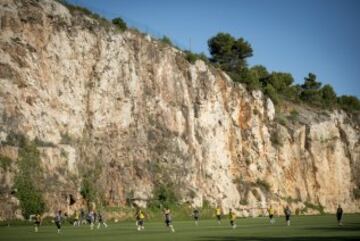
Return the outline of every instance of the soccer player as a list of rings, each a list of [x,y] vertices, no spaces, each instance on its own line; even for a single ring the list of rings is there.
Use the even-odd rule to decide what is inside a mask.
[[[94,211],[90,211],[88,214],[88,217],[87,218],[90,225],[90,229],[93,230],[95,221],[95,215]]]
[[[173,232],[175,232],[175,230],[172,224],[172,222],[171,213],[169,208],[165,208],[164,212],[165,222],[166,226]]]
[[[98,224],[97,229],[100,229],[101,225],[102,223],[106,229],[108,226],[105,222],[104,219],[103,215],[99,212],[98,217]]]
[[[60,233],[61,231],[62,214],[62,212],[63,211],[59,210],[55,217],[55,220],[54,220],[57,227],[57,232]]]
[[[136,216],[137,224],[137,230],[139,231],[144,230],[144,220],[145,216],[142,210],[140,208],[137,212]]]
[[[274,214],[274,210],[271,204],[268,210],[270,222],[271,224],[275,223]]]
[[[79,215],[78,211],[75,211],[74,216],[74,221],[73,226],[76,227],[76,226],[79,227],[80,226]]]
[[[34,231],[37,232],[38,232],[39,227],[41,222],[41,217],[39,213],[37,213],[34,218]]]
[[[342,223],[343,212],[343,210],[341,206],[341,205],[338,205],[337,211],[336,214],[338,225],[340,226],[344,225]]]
[[[220,207],[217,207],[215,210],[216,215],[217,219],[217,223],[220,224],[221,223],[221,219],[222,211]]]
[[[236,215],[234,211],[233,212],[231,208],[229,211],[229,214],[230,224],[233,229],[237,228],[236,227],[235,221],[236,219]]]
[[[194,209],[193,211],[193,215],[195,222],[196,225],[198,225],[200,214],[200,213],[198,209]]]
[[[290,221],[291,211],[288,205],[284,208],[284,212],[287,226],[290,226]]]

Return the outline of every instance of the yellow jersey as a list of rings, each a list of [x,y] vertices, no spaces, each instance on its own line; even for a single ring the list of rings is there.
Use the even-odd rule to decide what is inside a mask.
[[[274,215],[274,209],[273,208],[270,208],[268,209],[269,215]]]
[[[221,209],[220,208],[216,208],[216,215],[221,215]]]
[[[230,212],[229,215],[229,219],[233,221],[236,219],[236,214],[234,212]]]

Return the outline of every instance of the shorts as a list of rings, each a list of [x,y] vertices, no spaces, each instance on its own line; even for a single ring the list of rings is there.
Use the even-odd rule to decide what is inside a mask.
[[[196,221],[200,219],[199,218],[198,216],[194,216],[194,218]]]
[[[273,214],[270,214],[269,217],[271,220],[273,218]]]
[[[286,215],[285,217],[287,222],[288,221],[290,220],[290,215]]]
[[[234,221],[232,220],[230,220],[231,227],[232,226],[234,225]]]
[[[37,226],[41,225],[40,224],[39,220],[38,222],[37,220],[34,224]]]
[[[138,224],[139,226],[143,226],[144,222],[143,220],[138,220]]]
[[[221,220],[221,215],[218,215],[216,216],[218,220]]]
[[[166,227],[167,225],[168,227],[171,223],[171,220],[165,220]]]
[[[59,222],[55,222],[56,225],[58,229],[61,229],[61,223]]]
[[[342,215],[336,215],[337,217],[337,221],[341,221],[342,217]]]

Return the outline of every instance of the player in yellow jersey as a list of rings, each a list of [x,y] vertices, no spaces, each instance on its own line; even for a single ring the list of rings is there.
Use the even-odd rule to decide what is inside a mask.
[[[220,224],[221,223],[221,219],[222,211],[220,207],[217,207],[215,210],[216,217],[217,219],[217,223]]]
[[[79,213],[80,212],[76,211],[74,213],[74,221],[73,226],[75,227],[79,227],[80,225],[79,217]]]
[[[274,210],[271,204],[270,207],[268,209],[269,216],[270,222],[271,224],[275,223],[274,214]]]
[[[137,230],[139,231],[144,230],[144,220],[145,216],[143,211],[140,208],[137,212],[136,216],[137,224]]]
[[[233,229],[237,228],[236,227],[235,220],[236,222],[236,216],[235,212],[231,209],[229,211],[229,216],[230,224]]]

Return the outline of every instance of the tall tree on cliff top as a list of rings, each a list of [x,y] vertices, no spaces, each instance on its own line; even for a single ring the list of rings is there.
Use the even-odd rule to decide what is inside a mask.
[[[246,41],[242,38],[236,39],[228,33],[218,33],[217,35],[208,40],[209,51],[212,56],[211,60],[215,63],[219,64],[223,70],[230,72],[235,72],[240,73],[247,65],[246,58],[253,56],[253,51],[251,45]]]

